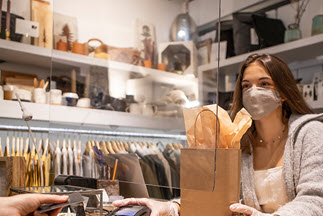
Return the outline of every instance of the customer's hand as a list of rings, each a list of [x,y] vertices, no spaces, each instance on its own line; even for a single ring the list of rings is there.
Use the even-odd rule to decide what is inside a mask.
[[[151,209],[151,216],[178,216],[178,205],[172,202],[162,202],[149,199],[145,198],[136,199],[134,198],[129,198],[131,199],[126,199],[113,202],[113,205],[117,207],[129,205],[137,205],[146,206]]]
[[[260,212],[257,210],[253,208],[239,203],[234,203],[236,204],[233,204],[229,207],[232,212],[242,213],[247,216],[270,216],[271,214],[264,213]]]
[[[23,216],[31,214],[35,216],[56,216],[61,210],[61,208],[46,213],[40,213],[37,210],[41,204],[48,203],[62,203],[67,201],[68,200],[68,196],[47,195],[43,194],[22,194],[24,195],[19,195],[8,197],[6,197],[0,198],[0,216],[8,215]]]

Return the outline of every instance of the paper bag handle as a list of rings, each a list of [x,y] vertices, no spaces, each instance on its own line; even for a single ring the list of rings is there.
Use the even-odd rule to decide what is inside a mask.
[[[194,137],[195,139],[194,146],[196,146],[196,123],[199,116],[202,112],[207,111],[208,111],[215,115],[216,119],[216,123],[215,131],[216,129],[215,134],[216,132],[215,139],[215,146],[214,163],[215,163],[214,166],[214,172],[213,185],[212,192],[214,191],[215,187],[216,168],[216,159],[217,139],[218,141],[217,136],[218,138],[217,127],[218,126],[217,122],[219,122],[218,117],[219,116],[212,111],[208,109],[203,109],[205,110],[202,110],[197,114],[194,125]],[[218,111],[218,104],[217,107],[216,111]],[[220,130],[219,128],[219,132],[220,134]]]

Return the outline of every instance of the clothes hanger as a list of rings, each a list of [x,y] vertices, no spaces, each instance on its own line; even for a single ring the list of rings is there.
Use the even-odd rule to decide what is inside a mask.
[[[26,157],[28,153],[29,147],[29,137],[26,138],[26,139],[24,151],[24,156]]]
[[[22,136],[20,138],[20,156],[23,156],[23,148],[24,140]]]
[[[15,140],[16,140],[14,135],[12,138],[12,149],[11,147],[12,151],[11,156],[15,156],[16,155],[15,148],[16,143]]]
[[[6,138],[6,142],[5,155],[6,157],[10,157],[10,152],[9,148],[10,144],[10,139],[8,135]]]
[[[96,147],[100,150],[101,150],[100,145],[100,144],[96,139],[94,142]]]
[[[129,149],[129,145],[126,141],[124,144],[124,147],[127,152]]]
[[[119,150],[124,151],[126,150],[124,149],[122,143],[120,141],[116,141],[117,145],[119,149]]]
[[[166,146],[166,149],[175,150],[172,144],[170,143],[169,142]]]
[[[134,143],[130,143],[129,146],[128,151],[131,153],[135,153],[137,149],[135,144]]]
[[[112,154],[116,154],[116,153],[113,149],[112,145],[110,141],[106,141],[107,148],[110,153]]]
[[[3,157],[3,153],[1,143],[1,136],[0,138],[0,156]]]
[[[109,153],[106,146],[106,143],[102,140],[100,143],[100,149],[101,149],[103,154],[106,155],[110,154]]]
[[[16,143],[16,152],[15,156],[20,156],[20,140],[19,136],[17,136]]]
[[[91,141],[87,141],[86,146],[84,153],[85,155],[89,155],[90,153],[90,151],[92,147]]]
[[[42,148],[43,143],[43,139],[41,138],[40,137],[38,144],[37,153],[38,151],[39,155]]]
[[[78,143],[78,158],[77,156],[78,160],[78,164],[82,163],[81,162],[81,152],[82,148],[81,150],[82,143],[80,139]]]
[[[119,153],[120,150],[119,149],[117,146],[116,142],[112,141],[111,142],[113,150],[117,153]]]
[[[45,149],[44,147],[43,155],[48,156],[48,150],[49,142],[49,138],[46,138],[45,143]]]

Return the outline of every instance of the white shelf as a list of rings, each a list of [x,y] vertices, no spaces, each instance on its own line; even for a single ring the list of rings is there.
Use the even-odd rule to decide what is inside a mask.
[[[296,62],[315,58],[319,56],[323,55],[323,34],[310,37],[291,42],[278,45],[263,49],[248,53],[226,59],[220,61],[220,73],[228,73],[235,74],[239,73],[239,69],[242,62],[250,55],[256,53],[265,53],[272,54],[276,55],[284,60],[288,64]],[[212,63],[200,66],[197,70],[200,72],[217,69],[217,62],[212,62]]]
[[[311,108],[315,110],[319,110],[323,109],[323,101],[311,101],[313,102],[308,102],[308,104]]]
[[[184,120],[181,118],[172,118],[150,117],[121,112],[103,110],[79,108],[73,107],[31,103],[23,103],[27,110],[33,114],[33,120],[46,121],[57,123],[61,123],[81,125],[106,126],[117,125],[119,126],[145,128],[175,130],[184,130]],[[0,100],[0,118],[5,118],[22,119],[22,114],[18,102],[14,101]]]
[[[35,66],[43,68],[47,68],[50,72],[51,66],[55,67],[55,63],[59,63],[61,68],[62,65],[67,68],[78,67],[76,68],[90,69],[90,67],[97,67],[105,69],[108,71],[109,69],[122,71],[127,73],[132,72],[140,73],[144,75],[150,75],[151,79],[156,82],[170,84],[178,86],[189,86],[193,84],[197,85],[197,79],[192,75],[180,75],[168,72],[157,70],[120,62],[110,61],[72,53],[48,49],[27,44],[4,40],[0,39],[0,59],[8,62],[27,65]]]

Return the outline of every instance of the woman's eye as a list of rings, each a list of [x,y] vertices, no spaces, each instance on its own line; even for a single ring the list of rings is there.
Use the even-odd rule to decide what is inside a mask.
[[[261,86],[267,87],[265,86],[270,86],[272,85],[268,82],[264,82],[260,84],[262,85]]]
[[[246,89],[249,88],[249,84],[243,84],[242,87],[242,89]]]

